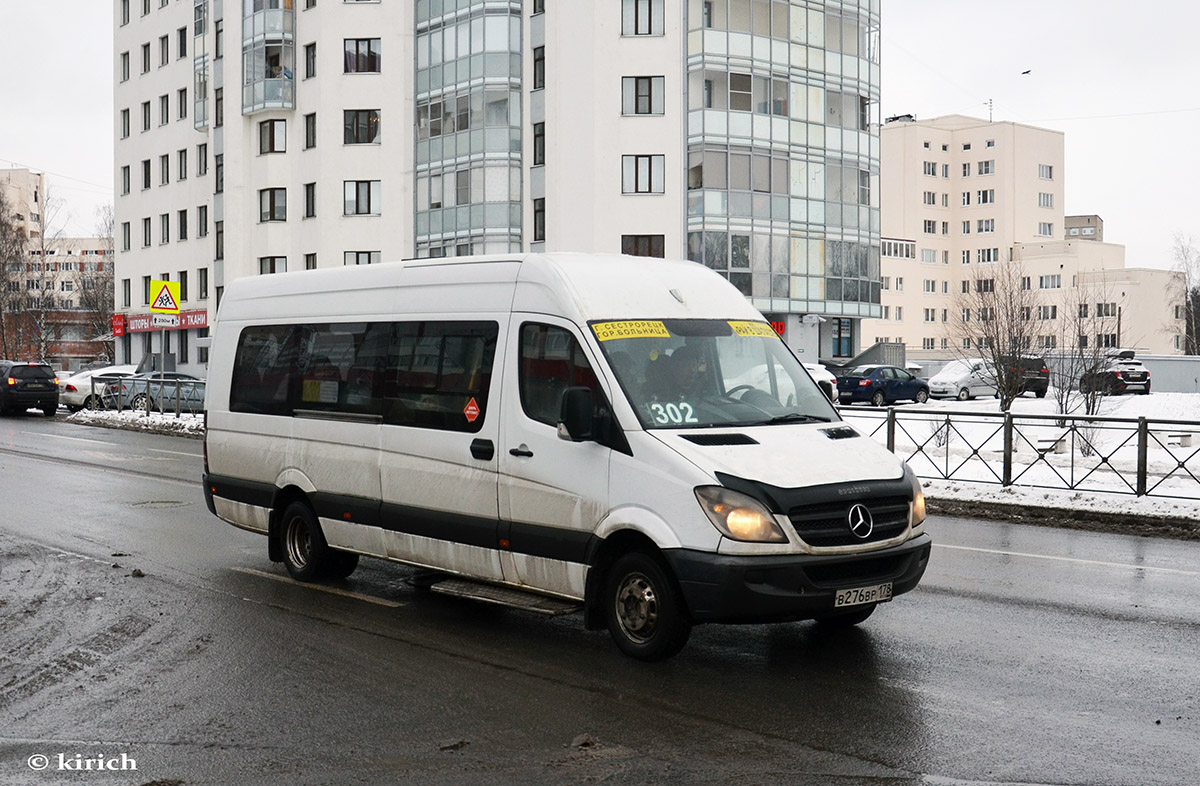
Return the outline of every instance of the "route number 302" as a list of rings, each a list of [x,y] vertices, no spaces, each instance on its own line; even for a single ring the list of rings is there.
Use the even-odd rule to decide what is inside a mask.
[[[651,414],[657,424],[668,424],[695,423],[699,422],[694,413],[693,407],[688,402],[681,402],[677,405],[673,403],[664,404],[654,403],[650,405]]]

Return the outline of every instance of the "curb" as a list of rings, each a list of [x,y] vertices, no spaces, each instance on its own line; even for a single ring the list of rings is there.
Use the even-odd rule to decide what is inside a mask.
[[[976,502],[960,500],[941,500],[927,497],[927,509],[932,514],[1009,521],[1016,523],[1144,537],[1156,537],[1190,541],[1200,541],[1200,522],[1191,518],[1121,514],[1098,511],[992,502]]]

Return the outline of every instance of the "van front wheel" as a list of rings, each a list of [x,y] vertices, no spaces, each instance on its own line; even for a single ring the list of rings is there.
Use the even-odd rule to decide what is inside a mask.
[[[627,655],[644,661],[656,661],[671,657],[682,649],[690,635],[691,623],[686,617],[681,598],[661,563],[644,552],[630,552],[619,558],[612,566],[606,583],[605,604],[608,628],[616,645]]]
[[[281,531],[283,559],[286,569],[293,578],[299,581],[310,582],[323,577],[332,557],[318,522],[307,504],[297,501],[288,505],[283,514]]]

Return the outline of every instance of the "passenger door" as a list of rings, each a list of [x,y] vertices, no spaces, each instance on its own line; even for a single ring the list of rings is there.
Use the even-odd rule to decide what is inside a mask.
[[[497,448],[500,414],[500,375],[496,373],[506,317],[483,315],[466,320],[431,320],[396,323],[387,362],[379,368],[352,369],[350,375],[358,387],[370,386],[370,376],[381,375],[382,397],[380,440],[381,523],[383,556],[490,580],[502,579],[498,543]]]
[[[593,390],[598,405],[606,406],[609,398],[595,371],[595,359],[569,322],[547,316],[513,315],[505,354],[503,412],[499,450],[501,542],[509,544],[503,554],[505,580],[573,597],[582,597],[586,574],[585,557],[590,539],[608,507],[609,448],[594,441],[574,442],[560,438],[557,430],[563,389],[573,386],[587,386]]]

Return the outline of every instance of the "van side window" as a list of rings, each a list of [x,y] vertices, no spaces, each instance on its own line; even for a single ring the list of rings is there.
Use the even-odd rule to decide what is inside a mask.
[[[519,384],[522,407],[527,416],[534,420],[551,425],[557,425],[560,416],[562,391],[569,386],[585,386],[594,390],[597,407],[604,401],[604,396],[598,385],[596,376],[582,349],[572,334],[565,329],[544,324],[526,323],[521,327],[521,352],[519,374]]]
[[[245,329],[240,336],[232,373],[230,411],[289,416],[298,411],[338,414],[375,415],[390,424],[472,432],[482,429],[498,331],[496,322],[429,322],[371,322],[256,326]],[[467,413],[472,399],[478,412],[471,417]]]

